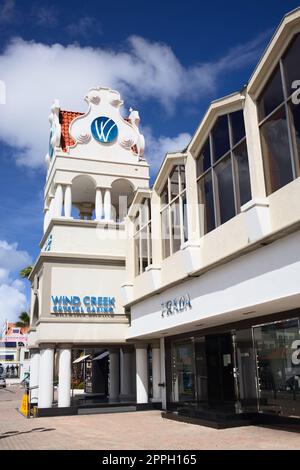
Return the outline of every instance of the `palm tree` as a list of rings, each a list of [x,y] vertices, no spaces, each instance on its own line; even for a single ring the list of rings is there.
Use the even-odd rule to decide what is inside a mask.
[[[30,275],[32,270],[32,266],[28,266],[24,268],[19,272],[21,273],[19,273],[22,278],[26,278],[28,279]]]
[[[28,327],[30,323],[30,317],[28,313],[26,312],[22,312],[19,316],[19,320],[16,324],[17,327],[22,327],[20,328]]]

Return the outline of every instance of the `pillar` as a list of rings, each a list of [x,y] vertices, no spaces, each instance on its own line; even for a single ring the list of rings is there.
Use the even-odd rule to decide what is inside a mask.
[[[59,379],[58,388],[58,407],[69,407],[71,403],[70,395],[71,389],[71,347],[64,347],[60,349],[59,356],[58,375]]]
[[[109,349],[109,399],[111,400],[115,400],[119,398],[119,366],[120,362],[119,359],[119,348]]]
[[[45,207],[44,212],[44,224],[43,229],[44,227],[44,233],[45,233],[49,224],[50,215],[49,208],[50,207]]]
[[[38,406],[38,408],[51,408],[53,400],[53,377],[54,355],[54,347],[50,345],[42,345],[40,352],[39,382]]]
[[[124,346],[126,347],[122,347],[121,352],[120,378],[120,394],[122,398],[128,398],[133,395],[132,386],[132,364],[133,356],[131,348]]]
[[[39,383],[39,368],[40,356],[39,349],[31,349],[30,352],[30,365],[29,370],[30,374],[29,383],[30,388],[34,387],[38,387]],[[34,389],[30,391],[30,395],[31,403],[33,404],[37,404],[38,400],[38,388],[34,388]]]
[[[107,188],[105,189],[104,200],[104,218],[106,221],[110,221],[111,219],[111,188]]]
[[[152,375],[153,393],[153,397],[152,401],[157,402],[161,401],[161,390],[159,385],[157,385],[161,382],[161,378],[160,349],[160,344],[155,342],[151,345],[152,347]]]
[[[49,196],[49,221],[50,223],[51,219],[55,217],[55,199],[53,195]]]
[[[71,218],[72,208],[72,198],[71,185],[67,185],[65,189],[64,202],[64,213],[65,217],[70,218]]]
[[[102,193],[100,188],[96,188],[95,207],[95,220],[99,221],[102,219],[103,207],[102,197]]]
[[[60,184],[58,184],[56,188],[55,195],[55,212],[54,217],[61,217],[62,213],[63,199],[63,192],[62,185]]]
[[[137,404],[141,404],[148,403],[148,363],[147,346],[144,344],[137,344],[136,347],[136,396]]]

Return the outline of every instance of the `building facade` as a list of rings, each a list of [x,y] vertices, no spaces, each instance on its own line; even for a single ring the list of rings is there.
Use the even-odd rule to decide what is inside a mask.
[[[41,244],[41,253],[32,273],[32,324],[30,332],[33,367],[33,382],[39,382],[39,407],[50,407],[53,401],[52,386],[55,350],[59,350],[59,393],[58,406],[70,406],[70,380],[63,371],[70,371],[71,347],[97,348],[108,351],[108,393],[112,399],[122,396],[122,383],[126,382],[138,405],[146,406],[159,401],[163,409],[188,414],[193,410],[203,408],[230,409],[237,413],[258,413],[300,418],[300,336],[299,332],[300,278],[299,246],[300,238],[300,87],[300,12],[299,8],[284,17],[248,82],[241,91],[212,102],[187,148],[180,152],[167,154],[151,189],[148,185],[148,167],[143,157],[143,139],[139,132],[136,112],[132,111],[127,121],[120,117],[114,99],[105,107],[112,90],[92,90],[87,97],[90,108],[86,115],[73,116],[67,133],[62,126],[67,114],[54,105],[50,121],[52,125],[49,165],[45,194],[45,234]],[[113,144],[101,141],[105,118],[113,119],[120,134],[122,125],[128,132],[122,141],[119,134]],[[105,297],[113,310],[107,319],[101,310]],[[77,207],[81,220],[75,220],[71,202]],[[126,196],[127,203],[120,210],[120,196]],[[115,216],[111,217],[111,205],[116,206]],[[100,134],[92,125],[96,121],[100,127]]]
[[[29,357],[30,355],[28,347],[28,327],[17,327],[16,324],[5,321],[0,338],[0,375],[3,376],[12,381],[22,381],[29,375]]]

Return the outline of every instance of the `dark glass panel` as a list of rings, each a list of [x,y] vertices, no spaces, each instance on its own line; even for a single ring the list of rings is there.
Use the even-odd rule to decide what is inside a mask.
[[[181,240],[180,219],[180,202],[178,198],[176,201],[172,203],[170,207],[171,211],[171,225],[172,241],[173,253],[179,250],[181,245]]]
[[[182,198],[182,204],[183,222],[184,241],[185,243],[188,239],[188,221],[187,219],[188,215],[187,206],[186,193],[183,193]]]
[[[236,160],[238,173],[240,196],[240,204],[243,205],[251,199],[251,192],[250,179],[248,157],[246,140],[244,140],[239,146],[234,149],[234,153]]]
[[[179,193],[179,166],[175,166],[170,175],[170,179],[171,199],[172,201]]]
[[[143,273],[148,265],[148,252],[147,233],[147,226],[145,226],[141,231],[140,235],[141,237],[141,247],[142,267],[142,271]]]
[[[221,225],[227,221],[231,218],[235,216],[236,212],[235,209],[233,184],[232,171],[231,158],[230,155],[224,159],[215,167],[215,171],[217,179],[219,197],[220,217]]]
[[[205,176],[200,179],[198,184],[199,192],[200,211],[202,212],[204,210],[203,218],[204,224],[204,233],[208,233],[215,228],[215,217],[214,204],[213,193],[212,178],[212,174],[210,170]]]
[[[174,343],[172,349],[172,401],[178,402],[195,401],[195,387],[194,364],[194,353],[192,341],[187,340],[185,343]]]
[[[300,59],[299,61],[300,53],[300,36],[298,33],[295,37],[288,48],[286,53],[283,57],[283,63],[286,81],[287,93],[289,97],[295,90],[295,88],[292,88],[292,85],[295,80],[300,80]]]
[[[165,205],[168,204],[168,181],[165,185],[163,191],[162,189],[161,198],[161,203],[163,207]]]
[[[180,191],[183,191],[186,187],[186,182],[185,167],[184,165],[180,165],[180,172],[181,182],[181,186]]]
[[[209,139],[207,139],[207,140],[199,153],[199,155],[197,159],[197,176],[201,175],[207,170],[211,167],[211,163],[210,146]]]
[[[228,123],[228,119],[227,115],[219,117],[216,122],[213,128],[212,133],[213,140],[214,156],[214,160],[217,161],[221,157],[228,151],[230,147],[229,134]]]
[[[240,141],[245,135],[245,130],[244,119],[243,110],[239,110],[230,114],[231,125],[232,131],[233,145],[234,145]]]
[[[264,161],[267,192],[269,194],[277,190],[293,180],[292,168],[288,136],[287,123],[285,110],[283,106],[260,127],[262,146]]]
[[[286,416],[300,416],[300,383],[299,379],[300,371],[300,349],[299,320],[297,318],[258,326],[253,328],[257,362],[259,405],[261,411],[285,415]]]
[[[258,106],[259,121],[260,121],[267,116],[277,107],[284,101],[282,83],[279,64],[275,70],[272,76],[267,83],[257,102]]]
[[[135,274],[136,276],[140,274],[140,247],[139,234],[134,237],[134,251],[135,269]]]
[[[291,116],[291,131],[293,139],[294,147],[294,152],[297,159],[298,173],[299,176],[300,160],[300,104],[296,105],[292,103],[289,103],[290,110]]]
[[[169,211],[167,207],[166,209],[162,211],[161,216],[161,222],[162,240],[163,254],[163,258],[170,256],[170,238],[169,223],[169,219],[168,215]]]

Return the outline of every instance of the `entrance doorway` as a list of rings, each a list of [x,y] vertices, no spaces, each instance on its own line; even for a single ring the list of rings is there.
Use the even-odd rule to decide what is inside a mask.
[[[206,336],[205,340],[206,350],[207,374],[207,396],[209,404],[216,404],[230,402],[235,402],[236,396],[235,392],[234,371],[234,366],[233,347],[232,336],[230,333],[227,334]]]

